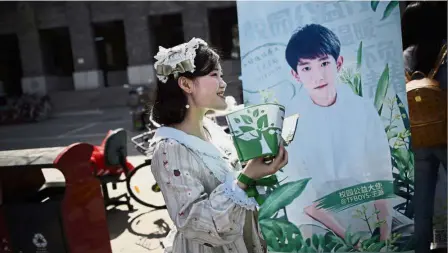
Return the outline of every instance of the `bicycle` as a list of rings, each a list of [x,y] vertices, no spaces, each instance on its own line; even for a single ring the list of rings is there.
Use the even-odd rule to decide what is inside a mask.
[[[143,200],[135,193],[131,183],[131,181],[138,171],[151,165],[152,156],[148,153],[149,149],[148,147],[149,143],[147,138],[153,135],[155,131],[153,130],[136,136],[131,139],[139,152],[148,157],[143,163],[133,168],[128,168],[127,153],[127,142],[126,131],[121,128],[112,131],[105,142],[104,149],[104,158],[107,166],[120,166],[123,170],[127,191],[131,198],[141,205],[155,209],[155,210],[166,209],[166,205],[158,205],[147,202]],[[160,189],[156,183],[150,188],[155,192],[159,193]],[[139,192],[139,188],[136,186],[136,191]]]

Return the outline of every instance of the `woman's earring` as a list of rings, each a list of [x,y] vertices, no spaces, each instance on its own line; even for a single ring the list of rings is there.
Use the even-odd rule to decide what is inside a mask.
[[[190,106],[188,104],[184,106],[187,108],[187,110]]]

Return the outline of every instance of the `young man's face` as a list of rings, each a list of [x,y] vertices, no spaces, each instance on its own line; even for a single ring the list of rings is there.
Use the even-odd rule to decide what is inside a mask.
[[[324,55],[314,59],[300,59],[297,66],[296,71],[292,71],[293,76],[300,82],[302,83],[315,104],[322,106],[331,106],[336,101],[336,90],[335,85],[337,81],[337,74],[342,66],[343,60],[342,56],[340,56],[336,59],[330,55]]]

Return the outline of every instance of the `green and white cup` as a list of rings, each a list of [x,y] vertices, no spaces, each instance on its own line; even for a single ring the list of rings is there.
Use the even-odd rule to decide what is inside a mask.
[[[273,157],[277,155],[279,151],[279,146],[282,139],[281,135],[285,113],[285,107],[281,105],[273,103],[268,103],[266,104],[253,105],[228,114],[226,118],[233,141],[238,154],[239,160],[243,162],[258,157]]]

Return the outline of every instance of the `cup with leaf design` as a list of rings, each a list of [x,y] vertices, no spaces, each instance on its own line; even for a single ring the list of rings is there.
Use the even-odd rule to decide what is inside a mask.
[[[273,103],[266,103],[264,104],[253,105],[235,111],[227,115],[226,118],[233,141],[240,161],[244,162],[258,157],[273,158],[279,153],[279,146],[282,140],[281,134],[285,113],[285,107],[279,104]]]

